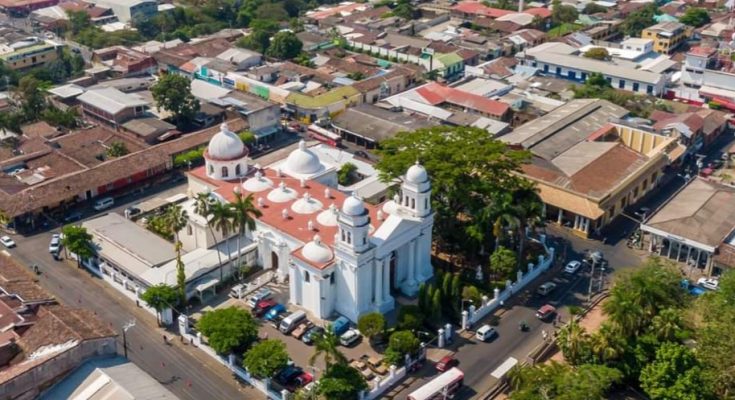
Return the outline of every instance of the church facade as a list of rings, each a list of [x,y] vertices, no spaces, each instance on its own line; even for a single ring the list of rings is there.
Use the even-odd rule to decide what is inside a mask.
[[[373,311],[388,312],[395,307],[394,296],[399,293],[411,297],[417,293],[419,285],[432,277],[431,252],[433,217],[431,206],[431,183],[425,168],[419,164],[411,166],[403,177],[400,192],[391,200],[377,206],[365,203],[355,194],[346,194],[337,190],[336,167],[324,164],[303,142],[285,160],[266,167],[251,164],[247,149],[237,135],[224,124],[212,139],[205,153],[205,166],[189,172],[189,191],[191,199],[183,206],[188,210],[189,224],[178,234],[185,250],[213,247],[225,237],[219,232],[211,233],[206,220],[195,213],[194,197],[199,193],[207,193],[214,200],[225,203],[233,201],[237,192],[244,196],[252,195],[254,204],[263,214],[256,221],[256,228],[239,240],[245,246],[257,246],[257,263],[266,269],[272,269],[281,281],[288,281],[290,303],[304,309],[322,320],[340,314],[355,322],[362,314]]]

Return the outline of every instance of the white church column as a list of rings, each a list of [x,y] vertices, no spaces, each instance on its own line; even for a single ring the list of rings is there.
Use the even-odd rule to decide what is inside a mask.
[[[416,245],[416,241],[412,240],[409,244],[408,277],[408,284],[411,286],[416,284],[415,274],[416,266],[416,259],[415,255]]]
[[[380,305],[383,301],[383,260],[376,260],[375,267],[375,280],[374,284],[375,292],[375,302]]]
[[[390,268],[390,263],[391,255],[389,254],[382,260],[383,278],[383,293],[387,298],[390,293],[390,283],[391,279],[390,274],[391,273]]]

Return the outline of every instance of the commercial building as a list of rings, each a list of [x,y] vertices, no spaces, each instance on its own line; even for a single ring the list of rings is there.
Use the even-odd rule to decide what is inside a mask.
[[[521,65],[535,68],[542,74],[584,83],[592,73],[601,73],[613,88],[627,90],[636,93],[657,96],[663,93],[667,79],[666,75],[660,72],[640,69],[638,64],[625,60],[614,59],[607,61],[593,59],[585,57],[581,54],[580,50],[563,43],[549,42],[526,50],[515,55]]]
[[[335,117],[332,121],[331,125],[340,136],[349,142],[371,149],[376,148],[380,141],[393,137],[400,132],[409,132],[417,129],[435,126],[439,123],[428,118],[397,111],[392,111],[372,105],[364,104],[349,108]]]
[[[124,93],[114,88],[109,87],[87,90],[76,98],[80,102],[85,115],[114,127],[116,127],[136,117],[144,116],[149,105],[149,103],[141,97],[135,94]]]
[[[668,21],[670,22],[662,22],[642,30],[641,37],[644,39],[650,39],[654,40],[654,51],[664,54],[671,54],[689,38],[693,32],[693,28],[678,22]]]
[[[523,175],[537,184],[547,218],[558,223],[571,227],[575,233],[585,237],[600,230],[627,207],[655,188],[663,174],[663,169],[684,152],[676,139],[629,126],[621,119],[627,115],[628,111],[605,100],[594,99],[574,100],[544,116],[523,125],[507,135],[500,137],[506,143],[519,146],[530,151],[533,155],[531,163],[522,167]]]
[[[57,43],[45,40],[35,37],[27,37],[20,40],[8,43],[0,43],[0,60],[7,66],[16,71],[24,71],[36,67],[43,66],[59,58],[59,54],[63,46]]]
[[[156,0],[89,0],[94,4],[111,9],[120,22],[127,24],[135,22],[137,20],[155,16],[158,12],[158,6]]]
[[[708,275],[721,273],[722,270],[735,267],[735,188],[696,177],[640,225],[649,251],[699,269]]]

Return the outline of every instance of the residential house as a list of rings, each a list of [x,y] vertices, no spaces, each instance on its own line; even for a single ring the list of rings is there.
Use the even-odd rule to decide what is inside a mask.
[[[251,50],[233,47],[223,52],[216,56],[217,59],[231,63],[234,67],[234,70],[239,71],[246,70],[261,65],[263,61],[262,54]]]
[[[157,63],[153,57],[145,53],[139,52],[123,46],[114,46],[96,50],[92,53],[92,63],[99,64],[109,67],[114,77],[124,77],[140,75],[154,75],[157,69]]]
[[[50,7],[58,4],[59,0],[0,0],[0,10],[12,16],[17,17],[28,15],[31,11],[47,7]]]
[[[158,12],[157,2],[153,0],[88,0],[91,2],[99,6],[111,9],[120,22],[127,24],[155,16]]]
[[[0,40],[0,60],[11,69],[18,71],[24,71],[33,68],[46,65],[58,59],[63,46],[54,42],[41,39],[37,37],[26,37],[19,40],[4,43]]]

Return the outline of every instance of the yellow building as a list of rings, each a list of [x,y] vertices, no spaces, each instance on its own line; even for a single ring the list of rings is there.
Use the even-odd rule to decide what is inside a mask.
[[[20,71],[43,65],[58,59],[61,46],[54,44],[38,40],[27,40],[29,41],[18,42],[8,45],[0,45],[0,60],[11,69]]]
[[[654,42],[653,50],[658,53],[665,54],[670,54],[690,37],[693,32],[693,28],[678,22],[671,21],[667,22],[662,22],[647,28],[642,31],[641,37],[645,39],[652,39]]]
[[[574,100],[542,117],[523,125],[501,139],[511,144],[518,145],[530,151],[533,155],[531,163],[524,165],[522,173],[527,178],[535,182],[545,207],[546,219],[569,227],[578,235],[585,237],[597,232],[641,198],[655,188],[663,174],[663,169],[684,152],[676,139],[625,125],[621,118],[627,115],[628,111],[604,100],[594,99]]]

